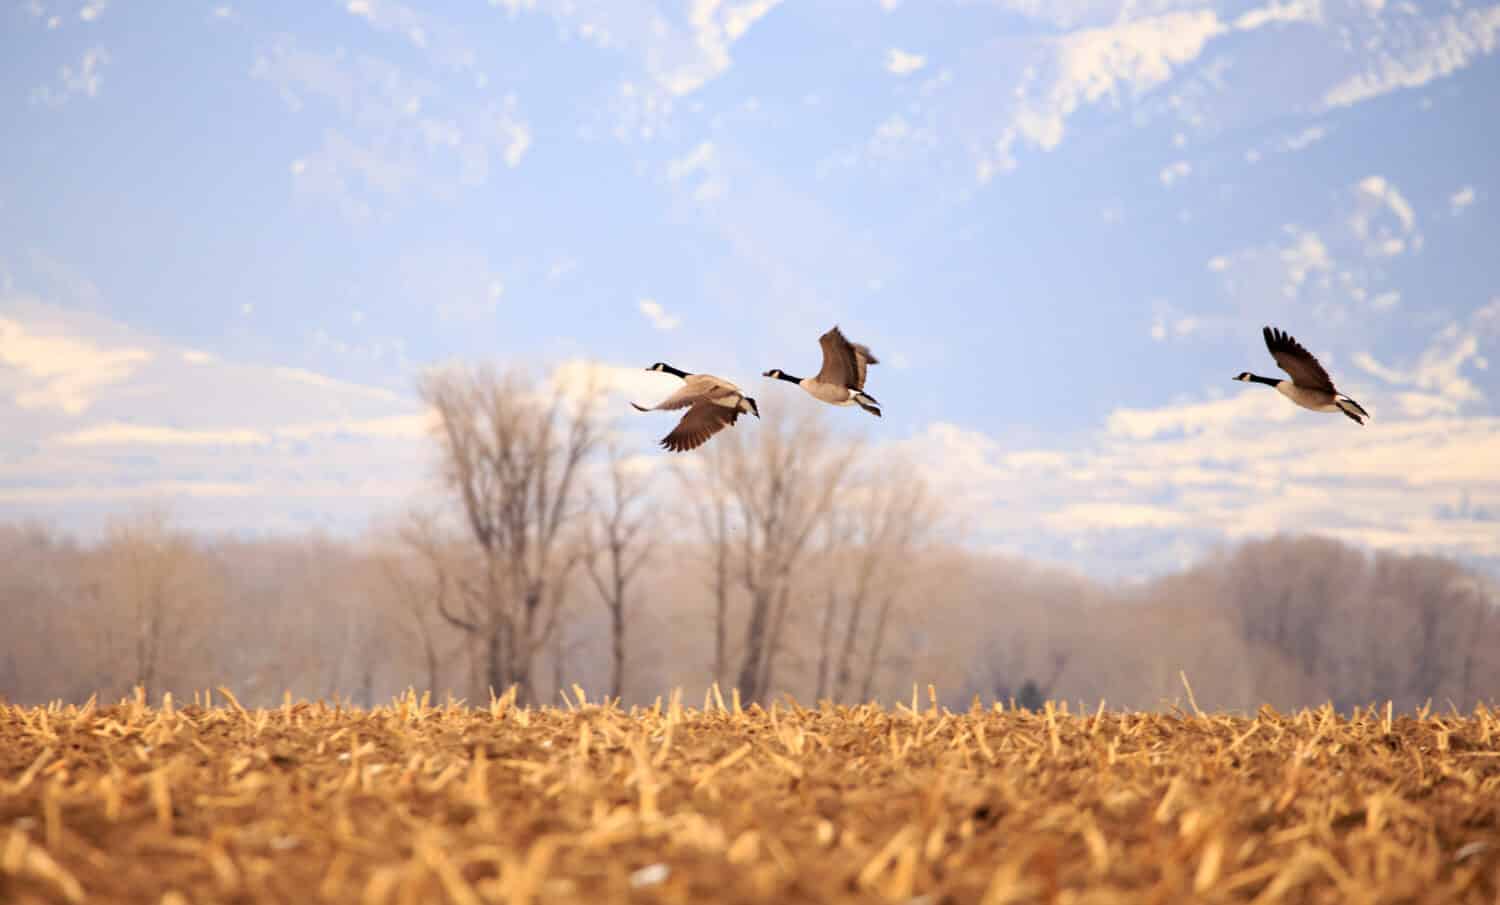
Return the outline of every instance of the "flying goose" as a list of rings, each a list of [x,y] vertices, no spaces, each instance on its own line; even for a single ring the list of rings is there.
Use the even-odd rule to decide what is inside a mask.
[[[863,391],[868,365],[880,363],[865,345],[849,342],[837,325],[818,338],[822,353],[822,368],[815,377],[799,378],[774,368],[763,373],[765,377],[775,378],[799,385],[817,400],[839,406],[856,405],[877,417],[881,417],[879,402]]]
[[[1322,412],[1339,411],[1362,426],[1370,415],[1356,401],[1338,392],[1330,377],[1317,359],[1292,337],[1280,329],[1267,326],[1262,331],[1268,350],[1280,368],[1290,375],[1291,379],[1275,379],[1244,372],[1237,375],[1236,380],[1272,386],[1297,405],[1310,410]]]
[[[756,401],[746,395],[733,383],[710,374],[690,374],[663,362],[656,362],[645,370],[669,373],[683,379],[685,384],[665,400],[649,408],[630,402],[637,411],[688,409],[673,430],[661,440],[661,445],[669,451],[682,452],[697,448],[726,427],[735,423],[742,411],[760,417]]]

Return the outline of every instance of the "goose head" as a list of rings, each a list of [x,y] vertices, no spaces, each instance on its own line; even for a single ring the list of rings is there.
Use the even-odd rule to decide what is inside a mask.
[[[741,411],[751,414],[760,419],[760,417],[756,401],[753,397],[743,396],[738,407]]]

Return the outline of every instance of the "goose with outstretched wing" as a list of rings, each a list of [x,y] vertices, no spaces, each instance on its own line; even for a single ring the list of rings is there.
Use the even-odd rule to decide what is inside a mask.
[[[1338,391],[1325,369],[1313,355],[1285,331],[1267,325],[1262,329],[1266,346],[1279,367],[1289,375],[1290,379],[1277,379],[1243,372],[1233,378],[1239,381],[1257,383],[1273,387],[1297,405],[1318,412],[1340,412],[1363,426],[1370,415],[1357,401]]]

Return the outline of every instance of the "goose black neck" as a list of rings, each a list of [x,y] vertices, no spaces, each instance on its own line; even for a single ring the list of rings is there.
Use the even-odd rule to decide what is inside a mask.
[[[792,383],[797,384],[803,379],[783,372],[778,374],[778,379]]]
[[[1252,374],[1248,379],[1252,382],[1274,387],[1278,385],[1279,381],[1275,379]]]
[[[688,373],[670,365],[664,363],[661,369],[665,372],[684,379],[688,377]]]

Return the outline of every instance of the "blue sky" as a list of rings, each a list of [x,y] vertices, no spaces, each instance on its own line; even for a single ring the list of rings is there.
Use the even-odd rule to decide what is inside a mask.
[[[565,381],[591,366],[639,401],[671,387],[639,369],[657,359],[733,378],[773,406],[811,403],[758,377],[768,367],[815,372],[818,334],[835,322],[882,357],[868,384],[886,417],[830,412],[877,443],[905,448],[970,512],[976,544],[1052,559],[1095,574],[1137,574],[1187,563],[1220,540],[1287,530],[1325,531],[1359,543],[1500,562],[1499,261],[1496,255],[1500,5],[1332,0],[1213,3],[1184,0],[714,1],[500,0],[403,5],[384,1],[145,4],[128,0],[6,0],[0,8],[0,102],[7,124],[0,171],[0,506],[89,533],[106,513],[154,498],[202,529],[262,532],[313,527],[349,532],[422,493],[432,477],[412,382],[423,367],[453,359],[524,364]],[[1241,370],[1278,374],[1259,338],[1264,323],[1295,334],[1375,417],[1368,427],[1295,409],[1270,391],[1230,381]],[[663,424],[621,422],[647,456]]]

